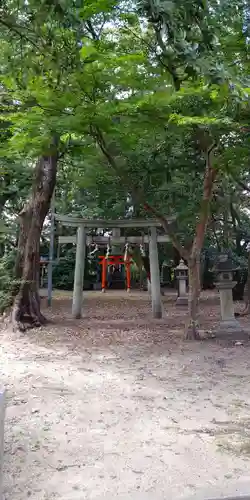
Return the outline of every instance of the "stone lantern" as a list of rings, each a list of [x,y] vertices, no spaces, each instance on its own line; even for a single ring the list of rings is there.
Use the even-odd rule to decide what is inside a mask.
[[[217,280],[216,284],[220,294],[221,321],[216,336],[221,337],[229,337],[236,338],[240,340],[245,340],[248,336],[241,326],[239,322],[235,319],[234,310],[232,291],[236,283],[233,279],[233,272],[237,269],[233,267],[232,260],[226,254],[222,254],[219,258],[216,268],[217,276]]]
[[[221,254],[218,259],[217,266],[216,265],[217,278],[217,282],[221,282],[226,283],[231,282],[231,287],[232,289],[235,285],[237,283],[233,281],[233,273],[237,269],[233,267],[232,261],[228,256],[227,254]]]
[[[176,305],[187,305],[188,303],[187,285],[188,273],[188,268],[185,264],[183,260],[181,259],[179,264],[175,269],[176,277],[178,281],[178,296],[176,301]]]

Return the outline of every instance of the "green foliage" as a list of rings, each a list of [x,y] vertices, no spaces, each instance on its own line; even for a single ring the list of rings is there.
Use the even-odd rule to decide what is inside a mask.
[[[176,215],[176,233],[184,244],[192,240],[202,197],[205,158],[211,143],[217,145],[212,163],[218,171],[211,211],[216,220],[208,229],[206,244],[212,247],[227,246],[240,255],[239,238],[245,237],[243,229],[248,226],[245,209],[249,202],[244,190],[237,185],[237,180],[249,182],[249,138],[241,129],[249,124],[249,47],[243,27],[245,18],[243,3],[234,1],[215,2],[145,0],[135,3],[109,0],[49,2],[5,0],[0,11],[0,23],[2,28],[0,61],[1,75],[1,121],[0,164],[1,169],[0,208],[4,221],[15,225],[18,214],[30,191],[34,158],[47,152],[53,136],[60,138],[56,211],[89,217],[118,217],[147,215],[143,208],[145,201],[165,215]],[[56,287],[71,286],[73,279],[73,254],[69,253],[54,271]],[[233,221],[231,206],[235,208],[241,223]],[[231,231],[226,230],[227,218]],[[223,194],[217,192],[223,187]],[[13,244],[13,234],[9,239]]]
[[[74,277],[75,257],[75,249],[71,248],[64,252],[59,262],[53,266],[53,287],[56,289],[73,290]]]
[[[11,293],[15,282],[13,276],[13,272],[15,261],[16,253],[17,252],[14,251],[4,254],[0,261],[0,313],[1,313],[12,304],[12,297]]]

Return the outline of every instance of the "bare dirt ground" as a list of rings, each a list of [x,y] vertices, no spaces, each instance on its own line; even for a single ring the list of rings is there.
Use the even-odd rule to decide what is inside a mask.
[[[54,321],[53,325],[21,335],[1,331],[1,381],[8,391],[8,405],[6,418],[4,480],[4,500],[23,500],[29,498],[36,500],[77,500],[111,498],[133,498],[172,499],[191,495],[209,485],[227,488],[228,483],[240,481],[250,482],[250,351],[248,346],[224,347],[212,342],[186,343],[181,340],[185,311],[174,306],[174,297],[170,295],[164,298],[165,318],[154,322],[150,315],[150,305],[146,294],[108,293],[104,295],[96,292],[86,296],[86,315],[80,322],[70,319],[70,299],[62,294],[54,301],[52,312],[45,311]],[[220,320],[217,298],[203,297],[201,321],[205,329],[213,327]],[[247,328],[249,319],[244,318],[243,322]]]

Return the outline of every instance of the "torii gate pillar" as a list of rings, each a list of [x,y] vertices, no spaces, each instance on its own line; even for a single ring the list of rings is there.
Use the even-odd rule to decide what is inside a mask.
[[[156,227],[150,227],[149,248],[150,270],[151,291],[152,313],[154,318],[162,318],[162,308],[161,295],[160,282],[159,261],[158,257],[157,236],[157,232]]]
[[[84,226],[79,226],[77,234],[77,240],[76,255],[75,266],[74,285],[73,294],[72,313],[73,317],[77,319],[81,318],[82,314],[83,289],[84,277],[85,262],[86,248],[86,230]]]

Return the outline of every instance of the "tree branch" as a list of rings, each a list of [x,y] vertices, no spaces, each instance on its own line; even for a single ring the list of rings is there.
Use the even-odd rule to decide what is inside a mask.
[[[194,255],[197,250],[200,251],[203,245],[204,239],[209,217],[209,208],[212,196],[214,181],[216,177],[217,172],[211,164],[211,155],[217,144],[213,143],[207,150],[206,159],[206,165],[204,178],[203,191],[203,195],[201,203],[201,208],[200,217],[196,227],[196,231],[192,249],[192,252]]]
[[[215,217],[213,213],[211,217],[212,219],[212,229],[215,239],[217,246],[218,252],[222,251],[221,250],[221,247],[218,237],[216,233],[216,222],[217,222]]]
[[[180,254],[184,259],[188,259],[189,253],[185,247],[181,244],[179,240],[176,236],[171,227],[171,226],[166,218],[160,213],[150,205],[148,203],[144,203],[144,207],[146,211],[151,212],[161,223],[165,231],[169,236],[173,244]]]
[[[165,217],[147,203],[143,194],[142,190],[134,189],[132,185],[130,188],[132,190],[134,198],[141,204],[143,205],[146,210],[150,212],[161,222],[163,227],[165,231],[169,236],[173,244],[184,259],[188,258],[189,253],[180,242],[174,233],[169,223]],[[99,128],[95,126],[91,126],[91,135],[96,141],[104,155],[115,172],[119,177],[123,177],[127,185],[131,186],[131,183],[129,179],[121,173],[116,162],[107,145],[103,134]]]
[[[11,31],[12,31],[21,38],[25,39],[27,41],[37,49],[40,51],[41,51],[40,47],[31,39],[25,34],[18,30],[18,27],[10,24],[1,18],[0,19],[0,24],[1,24]]]
[[[118,167],[115,160],[108,147],[107,146],[104,136],[99,127],[90,125],[90,131],[91,135],[96,141],[102,152],[108,161],[108,162],[117,174],[118,172]]]

